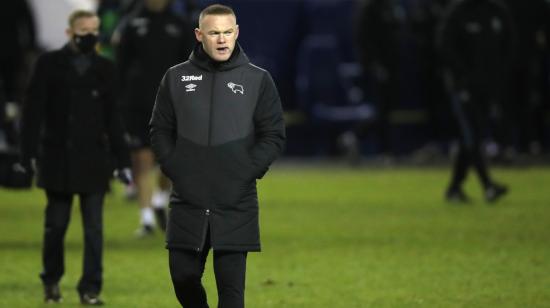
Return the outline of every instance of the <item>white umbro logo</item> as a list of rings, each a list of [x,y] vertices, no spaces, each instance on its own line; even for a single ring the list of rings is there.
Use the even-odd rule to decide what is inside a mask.
[[[244,94],[244,87],[242,85],[236,84],[232,82],[229,82],[227,85],[235,94],[239,92],[239,93]]]
[[[185,86],[186,89],[186,92],[194,92],[196,89],[197,85],[192,83]]]

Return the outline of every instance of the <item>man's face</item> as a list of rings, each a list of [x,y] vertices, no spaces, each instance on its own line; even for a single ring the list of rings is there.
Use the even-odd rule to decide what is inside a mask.
[[[92,34],[97,36],[99,33],[99,24],[100,26],[99,18],[94,16],[95,17],[84,17],[76,19],[73,24],[66,32],[70,40],[74,39],[74,35],[84,36],[82,35]]]
[[[225,15],[207,15],[200,21],[199,28],[195,29],[196,39],[201,42],[204,50],[213,60],[220,62],[227,61],[230,57],[234,49],[238,37],[239,31],[235,16],[229,14]]]

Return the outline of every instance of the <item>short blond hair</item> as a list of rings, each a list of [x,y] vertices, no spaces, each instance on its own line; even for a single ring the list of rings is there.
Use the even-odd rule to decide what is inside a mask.
[[[68,24],[70,28],[72,28],[77,20],[81,18],[90,18],[97,17],[99,16],[95,13],[91,11],[85,10],[77,10],[73,12],[72,12],[69,17],[68,20]]]
[[[236,20],[236,15],[232,8],[228,6],[219,4],[214,4],[209,6],[202,10],[199,16],[199,24],[205,16],[210,15],[231,15],[235,17]]]

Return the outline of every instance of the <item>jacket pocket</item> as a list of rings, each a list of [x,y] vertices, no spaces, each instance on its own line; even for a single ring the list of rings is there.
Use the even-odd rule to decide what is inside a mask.
[[[255,174],[251,158],[246,147],[239,143],[230,144],[222,146],[214,150],[212,154],[212,162],[216,177],[212,182],[212,191],[215,204],[224,205],[232,207],[236,206],[244,201],[248,198],[255,198]]]
[[[175,147],[161,166],[161,170],[172,182],[174,192],[182,202],[192,204],[204,204],[208,197],[206,172],[207,162],[207,155],[205,147],[200,146],[184,139],[178,138]]]

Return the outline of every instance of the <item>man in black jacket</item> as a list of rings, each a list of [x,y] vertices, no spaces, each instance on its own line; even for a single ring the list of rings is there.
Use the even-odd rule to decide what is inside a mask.
[[[244,307],[244,296],[246,257],[248,251],[260,251],[260,246],[256,179],[262,178],[270,165],[282,151],[285,139],[285,132],[279,95],[269,73],[251,63],[240,46],[236,42],[239,31],[233,9],[220,5],[212,5],[203,10],[199,18],[199,28],[194,29],[198,43],[188,61],[173,67],[166,72],[158,91],[151,121],[151,144],[162,170],[173,182],[167,237],[170,271],[176,295],[183,307],[207,307],[206,295],[201,282],[205,263],[210,247],[214,252],[214,267],[218,289],[219,307]]]
[[[73,195],[79,195],[85,237],[84,250],[83,274],[77,287],[82,304],[95,305],[103,304],[99,296],[102,285],[102,252],[103,248],[102,219],[104,197],[113,168],[112,157],[123,175],[128,175],[129,157],[118,113],[115,106],[115,68],[111,62],[98,56],[95,51],[99,24],[99,19],[94,13],[86,11],[75,11],[69,18],[69,27],[67,31],[69,42],[61,49],[43,54],[37,61],[30,83],[24,107],[22,127],[22,164],[26,170],[31,170],[31,161],[36,158],[38,177],[38,186],[45,189],[47,200],[42,260],[44,269],[40,275],[44,285],[46,302],[58,302],[62,299],[58,284],[64,272],[64,258],[63,241],[69,222]]]
[[[453,202],[467,202],[469,199],[462,189],[463,184],[470,166],[474,167],[482,185],[486,201],[494,202],[507,192],[507,187],[496,183],[491,177],[481,149],[485,135],[490,107],[502,107],[500,95],[507,83],[512,60],[512,54],[515,41],[515,28],[506,6],[498,0],[460,0],[452,4],[440,30],[439,37],[440,50],[446,67],[446,85],[451,97],[452,108],[460,130],[460,138],[459,151],[454,163],[451,181],[446,193],[446,199]]]

